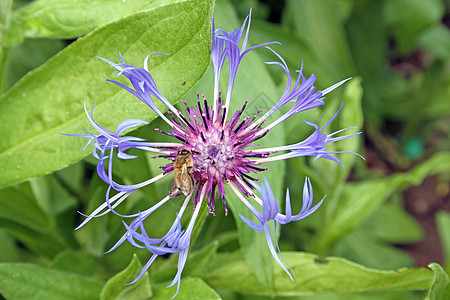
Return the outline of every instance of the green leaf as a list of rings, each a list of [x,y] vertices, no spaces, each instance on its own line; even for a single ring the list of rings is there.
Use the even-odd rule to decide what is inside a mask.
[[[412,50],[420,33],[421,33],[426,29],[440,22],[445,10],[445,4],[440,0],[431,0],[427,1],[417,0],[389,0],[384,7],[385,11],[385,18],[386,22],[392,29],[398,44],[399,50],[405,53]]]
[[[352,261],[370,268],[375,268],[381,270],[390,270],[400,268],[409,267],[413,265],[413,259],[405,252],[394,246],[388,244],[380,240],[373,236],[369,226],[365,226],[365,223],[362,227],[357,229],[353,232],[340,239],[336,244],[334,254],[338,256]]]
[[[429,52],[433,54],[437,57],[444,61],[450,61],[450,32],[449,28],[444,26],[443,24],[439,24],[422,33],[418,40],[418,44]]]
[[[191,254],[187,261],[185,268],[184,273],[185,274],[192,277],[200,277],[209,271],[209,263],[213,260],[216,253],[219,245],[218,241],[213,241],[208,245],[197,251]]]
[[[107,281],[102,290],[100,296],[100,300],[121,299],[149,299],[152,295],[148,275],[146,272],[139,280],[139,281],[131,285],[126,285],[131,282],[132,282],[141,271],[142,270],[142,266],[138,259],[136,255],[134,255],[133,259],[126,269],[116,275]]]
[[[126,17],[102,27],[73,43],[42,66],[30,73],[0,98],[0,129],[2,133],[2,142],[0,146],[0,164],[3,170],[0,176],[0,188],[5,186],[48,173],[71,164],[88,154],[90,149],[82,151],[84,140],[60,135],[57,133],[81,133],[80,127],[92,131],[83,109],[83,98],[88,108],[97,101],[94,117],[99,124],[112,130],[123,120],[133,118],[148,120],[155,118],[155,114],[147,106],[130,94],[116,86],[100,81],[106,77],[111,77],[113,72],[109,66],[97,58],[97,55],[113,60],[119,50],[128,63],[141,66],[147,54],[153,52],[165,52],[170,56],[153,56],[149,63],[151,72],[162,94],[173,103],[191,88],[202,76],[210,61],[210,42],[212,1],[204,0],[193,0],[163,5],[153,9]],[[157,107],[164,111],[162,103],[158,102]]]
[[[220,296],[209,286],[200,278],[186,278],[181,281],[180,289],[176,297],[177,300],[201,300],[205,299],[212,300],[221,300]],[[161,287],[155,291],[155,294],[152,298],[152,300],[164,300],[169,299],[173,297],[175,292],[175,287],[171,288]]]
[[[353,78],[342,87],[344,94],[343,99],[336,99],[327,105],[323,114],[318,123],[320,127],[326,124],[339,108],[342,103],[343,107],[339,114],[326,130],[328,134],[338,130],[350,127],[355,127],[339,135],[353,134],[359,132],[363,125],[363,115],[361,103],[363,92],[360,78]],[[319,159],[313,163],[313,168],[317,171],[321,181],[324,181],[331,190],[326,192],[334,198],[338,195],[336,190],[341,188],[354,164],[355,161],[362,159],[355,155],[347,153],[335,154],[344,164],[345,168],[338,164],[325,159]],[[328,151],[346,151],[360,153],[361,135],[333,143],[327,145]],[[332,98],[336,94],[330,94],[327,99]],[[326,201],[333,201],[331,198]]]
[[[323,300],[349,300],[347,299],[356,300],[417,300],[423,300],[423,292],[412,292],[392,291],[390,292],[374,292],[366,293],[362,292],[358,293],[353,293],[350,295],[345,293],[341,294],[323,294],[311,296],[297,296],[287,297],[281,298],[287,300],[314,300],[318,299]],[[245,295],[245,300],[271,300],[274,299],[268,296],[252,295]],[[229,298],[233,300],[241,299],[242,298]]]
[[[7,59],[5,63],[5,69],[4,74],[6,82],[6,89],[9,88],[27,73],[41,65],[64,48],[66,44],[62,40],[46,39],[27,39],[22,43],[13,47],[7,48]],[[5,90],[1,90],[2,93]]]
[[[0,228],[0,243],[2,246],[2,251],[0,251],[0,262],[6,262],[19,261],[19,248],[12,237],[4,230]]]
[[[431,285],[431,287],[427,296],[425,299],[428,300],[435,300],[446,299],[448,298],[444,298],[447,286],[449,282],[449,278],[448,276],[440,265],[435,263],[433,263],[428,266],[433,270],[434,276],[433,281]]]
[[[366,225],[371,234],[384,241],[395,244],[403,244],[416,243],[421,241],[424,235],[423,229],[418,221],[398,205],[391,203],[386,203],[377,210],[367,221]]]
[[[26,187],[23,185],[7,188],[0,191],[0,219],[3,219],[20,224],[36,231],[40,231],[42,232],[49,228],[50,224],[49,218],[38,204],[32,194],[26,192]]]
[[[354,63],[357,70],[357,75],[364,79],[362,83],[364,88],[364,113],[367,118],[382,118],[379,114],[381,104],[379,99],[380,95],[379,88],[384,86],[383,82],[389,80],[385,78],[387,71],[383,68],[379,68],[386,60],[386,53],[388,44],[385,25],[381,20],[383,20],[383,5],[376,1],[366,0],[351,2],[355,5],[350,20],[345,24]]]
[[[307,295],[329,293],[346,293],[376,291],[424,290],[430,286],[432,279],[432,272],[426,268],[404,269],[393,271],[381,271],[367,268],[341,258],[327,257],[323,263],[317,261],[318,257],[314,254],[295,252],[283,252],[283,256],[297,275],[293,283],[279,266],[274,266],[275,287],[274,296],[281,296]],[[213,266],[211,266],[212,271],[204,277],[207,283],[215,288],[224,288],[246,294],[268,295],[267,290],[262,286],[251,272],[241,255],[235,254],[223,254],[217,257]]]
[[[285,8],[284,23],[292,27],[296,35],[308,42],[320,62],[321,70],[314,70],[319,75],[328,72],[327,78],[332,78],[332,82],[325,82],[329,86],[347,77],[354,75],[355,72],[346,38],[344,29],[337,4],[333,1],[315,0],[299,1],[289,0]]]
[[[30,3],[13,12],[12,19],[12,23],[9,29],[3,40],[4,45],[9,45],[20,42],[25,37],[31,38],[42,37],[63,38],[68,39],[77,37],[88,33],[103,24],[122,18],[135,12],[154,1],[143,0],[135,1],[108,0],[104,1],[97,1],[81,0],[75,2],[68,0],[38,0]]]
[[[103,284],[101,282],[80,276],[55,270],[47,269],[35,265],[27,264],[4,263],[0,265],[0,292],[6,299],[11,300],[22,299],[39,300],[55,299],[80,300],[97,299]]]
[[[0,225],[22,243],[30,250],[39,254],[52,257],[57,253],[69,247],[78,247],[78,243],[74,239],[71,221],[73,217],[73,210],[76,203],[72,196],[55,181],[51,176],[36,179],[28,183],[24,183],[16,186],[4,189],[0,191]]]
[[[97,258],[86,252],[82,251],[66,250],[67,251],[60,252],[52,261],[49,265],[49,269],[50,268],[67,272],[86,276],[90,276],[94,274],[99,268],[99,261]]]
[[[450,153],[442,152],[436,154],[426,161],[418,165],[409,172],[399,174],[395,174],[388,177],[367,180],[355,183],[349,183],[345,185],[338,203],[335,203],[337,209],[333,211],[333,215],[328,217],[330,221],[321,229],[320,233],[315,236],[315,241],[314,252],[322,253],[323,249],[328,249],[333,243],[348,232],[356,228],[365,220],[378,209],[383,202],[395,192],[398,192],[412,185],[417,185],[421,183],[425,177],[429,175],[443,172],[447,172],[450,167]]]
[[[300,37],[294,35],[284,27],[272,23],[256,21],[252,21],[251,32],[249,39],[252,44],[261,44],[270,41],[277,41],[281,43],[281,45],[271,45],[271,47],[284,58],[291,71],[295,69],[299,69],[303,60],[304,62],[304,74],[316,74],[318,79],[317,82],[318,88],[326,88],[326,83],[333,83],[334,78],[330,78],[328,72],[322,72],[321,65],[317,56],[308,41]],[[263,51],[259,51],[260,55],[264,58],[264,61],[276,61],[277,57],[271,52]],[[281,78],[284,80],[285,74],[283,70],[276,66],[268,66],[268,70],[271,72],[279,72]],[[291,76],[297,74],[292,72]],[[285,83],[283,86],[283,91],[284,89]]]
[[[439,211],[436,215],[436,224],[444,252],[445,266],[447,271],[450,271],[450,213],[447,212],[443,210]]]
[[[209,271],[209,266],[215,255],[217,251],[218,245],[218,241],[213,241],[208,245],[194,252],[189,253],[188,257],[183,273],[182,277],[200,277]],[[159,267],[159,268],[155,265],[152,269],[152,281],[156,282],[160,282],[172,280],[176,273],[178,269],[178,255],[170,255],[172,256]]]

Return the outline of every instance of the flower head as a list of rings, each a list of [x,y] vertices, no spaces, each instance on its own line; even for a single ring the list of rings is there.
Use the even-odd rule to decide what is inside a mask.
[[[299,156],[311,156],[316,159],[321,157],[343,164],[333,155],[339,152],[329,152],[324,145],[359,134],[334,137],[339,131],[328,135],[322,131],[336,116],[339,110],[321,130],[315,123],[306,122],[316,130],[306,139],[292,145],[259,149],[249,148],[269,133],[272,128],[298,113],[324,104],[324,96],[348,80],[344,80],[320,92],[314,86],[316,76],[305,77],[301,68],[295,85],[291,86],[291,76],[286,63],[280,55],[270,48],[281,62],[268,62],[280,66],[288,74],[288,82],[284,92],[274,106],[262,116],[242,117],[249,100],[244,101],[241,109],[229,115],[231,95],[238,66],[246,53],[256,48],[275,43],[266,43],[247,48],[251,17],[250,13],[241,27],[230,33],[213,27],[211,54],[215,75],[214,97],[211,105],[206,98],[197,93],[197,105],[191,107],[185,102],[185,113],[180,112],[162,95],[148,70],[148,61],[152,54],[145,58],[143,68],[127,65],[120,54],[118,64],[101,58],[129,80],[132,87],[113,80],[108,80],[131,93],[159,115],[170,127],[169,131],[157,130],[174,138],[174,143],[148,142],[137,137],[121,136],[126,129],[147,123],[139,120],[127,120],[120,124],[115,133],[108,130],[95,123],[91,114],[86,112],[90,123],[100,134],[71,134],[75,136],[87,138],[95,145],[94,155],[98,160],[97,171],[101,179],[109,185],[105,203],[92,212],[78,228],[93,218],[112,212],[124,218],[133,218],[130,224],[124,223],[126,232],[110,250],[111,252],[126,241],[139,248],[144,248],[153,254],[135,281],[141,277],[159,255],[171,253],[179,255],[178,271],[171,285],[177,284],[177,293],[180,284],[181,274],[187,259],[192,231],[201,206],[205,201],[211,215],[215,213],[216,200],[220,199],[226,210],[226,184],[258,219],[259,224],[242,217],[245,223],[253,229],[265,232],[270,251],[277,262],[293,280],[292,275],[280,259],[281,255],[276,239],[269,230],[268,223],[283,224],[303,219],[318,209],[324,199],[311,208],[313,201],[312,185],[307,177],[303,195],[303,206],[299,214],[293,216],[291,211],[289,189],[286,195],[286,215],[281,214],[267,179],[260,186],[254,182],[259,182],[258,173],[268,170],[264,164]],[[118,159],[131,159],[135,157],[124,152],[130,148],[156,153],[168,162],[161,167],[161,174],[140,183],[131,185],[119,184],[112,179],[113,155],[116,150]],[[174,177],[174,183],[167,196],[148,209],[131,215],[121,215],[114,209],[137,189],[141,188],[170,174]],[[159,238],[150,237],[143,221],[172,198],[180,195],[186,198],[167,234]],[[222,101],[219,85],[219,79],[222,67],[227,58],[230,68],[226,100]],[[186,208],[192,199],[194,212],[187,228],[183,230],[180,221]],[[287,112],[270,124],[265,125],[266,118],[288,103],[294,104]],[[154,101],[161,101],[168,109],[171,120],[158,110]],[[256,205],[249,204],[248,198],[256,200]],[[253,193],[255,189],[260,193],[262,200]],[[273,239],[277,245],[278,253],[274,250]],[[115,195],[109,196],[112,190],[118,191]]]

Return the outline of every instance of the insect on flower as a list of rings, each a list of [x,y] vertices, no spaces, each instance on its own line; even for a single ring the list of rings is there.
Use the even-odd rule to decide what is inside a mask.
[[[146,104],[169,126],[169,131],[157,130],[178,140],[170,143],[150,142],[138,137],[121,135],[125,130],[148,123],[140,120],[127,120],[121,123],[114,133],[93,121],[93,106],[90,113],[85,109],[88,120],[100,134],[66,134],[73,136],[88,138],[95,148],[93,154],[98,159],[97,172],[100,178],[108,184],[106,201],[91,213],[77,228],[81,227],[94,217],[99,217],[111,212],[121,217],[133,219],[130,224],[124,223],[126,232],[108,252],[112,251],[127,240],[134,246],[147,249],[153,254],[133,283],[143,275],[159,255],[178,253],[178,271],[169,287],[177,284],[177,294],[180,285],[181,275],[187,259],[191,235],[202,205],[208,205],[210,214],[214,215],[216,199],[220,199],[226,210],[226,185],[245,204],[261,224],[242,218],[245,223],[254,230],[265,232],[269,249],[275,260],[292,279],[293,271],[286,268],[284,259],[280,260],[281,254],[275,250],[268,224],[271,220],[282,225],[305,218],[318,209],[324,199],[312,207],[313,195],[311,182],[307,177],[304,185],[302,210],[296,215],[291,214],[289,190],[286,195],[286,214],[280,213],[268,181],[259,185],[260,180],[254,174],[269,170],[264,164],[295,157],[309,156],[331,160],[343,165],[335,154],[352,152],[332,152],[325,148],[327,144],[355,136],[361,132],[340,136],[334,136],[350,128],[342,129],[330,134],[323,133],[326,128],[339,112],[342,106],[323,127],[311,122],[304,121],[315,129],[305,140],[289,145],[258,149],[250,148],[257,141],[270,134],[271,129],[296,114],[325,104],[324,96],[350,79],[343,80],[322,91],[314,87],[316,77],[312,74],[308,79],[303,75],[303,67],[296,71],[299,77],[292,86],[290,71],[284,59],[275,51],[267,46],[278,42],[269,42],[247,48],[251,17],[251,11],[240,28],[230,32],[215,28],[214,19],[212,25],[211,56],[214,69],[214,94],[211,106],[206,98],[197,93],[197,105],[190,107],[183,101],[186,107],[185,114],[176,109],[161,93],[148,70],[148,61],[152,54],[145,58],[143,68],[127,65],[121,55],[118,63],[100,58],[129,79],[132,87],[113,80],[107,80],[126,90]],[[280,60],[266,63],[281,67],[288,76],[286,87],[278,102],[262,116],[242,117],[249,100],[245,101],[240,110],[230,114],[230,105],[236,73],[241,60],[249,51],[264,46]],[[126,153],[131,148],[155,153],[168,162],[161,167],[162,173],[143,182],[131,185],[123,185],[113,180],[112,172],[115,153],[118,159],[133,159],[137,157]],[[167,196],[146,210],[130,215],[122,215],[115,210],[131,193],[164,177],[173,173],[174,183]],[[143,222],[147,217],[178,194],[186,197],[171,227],[163,237],[155,238],[148,235]],[[226,96],[223,101],[219,87],[220,74],[226,59],[229,64],[229,75]],[[186,208],[192,199],[194,211],[186,229],[182,230],[181,221]],[[272,114],[288,103],[292,105],[286,112],[269,124],[265,124]],[[155,97],[169,109],[170,121],[154,104]],[[111,196],[111,190],[118,192]],[[254,191],[258,191],[260,198]]]
[[[192,154],[188,149],[179,150],[173,164],[174,166],[174,182],[171,190],[169,194],[173,198],[178,192],[185,196],[190,195],[193,191],[194,184],[195,182],[192,174],[193,164]]]

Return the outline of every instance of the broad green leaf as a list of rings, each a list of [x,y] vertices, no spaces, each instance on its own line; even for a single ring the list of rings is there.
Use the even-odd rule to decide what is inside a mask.
[[[18,43],[25,37],[31,38],[42,37],[63,38],[68,39],[77,37],[88,33],[99,26],[124,17],[129,15],[139,10],[154,1],[146,1],[142,0],[136,1],[125,1],[117,0],[97,1],[79,0],[75,2],[68,0],[38,0],[30,3],[13,12],[12,21],[9,30],[3,39],[3,43],[7,45]]]
[[[192,0],[163,5],[145,12],[137,13],[106,25],[79,39],[39,68],[30,73],[0,98],[0,129],[3,135],[0,147],[0,164],[4,170],[0,176],[0,188],[5,186],[48,173],[71,164],[88,154],[90,148],[84,151],[81,150],[85,141],[81,139],[59,135],[58,133],[81,133],[80,127],[92,131],[83,109],[83,101],[89,108],[96,102],[100,104],[95,108],[94,118],[99,124],[112,130],[123,120],[133,118],[151,120],[156,116],[147,106],[130,94],[114,85],[100,82],[105,78],[112,77],[112,69],[96,57],[97,55],[113,60],[119,50],[127,62],[140,67],[146,55],[153,52],[161,52],[171,54],[167,56],[153,56],[149,62],[149,69],[163,95],[174,103],[200,79],[209,63],[212,2],[207,0]],[[157,102],[159,109],[164,110],[162,103]]]
[[[410,171],[405,173],[396,174],[383,178],[372,179],[354,183],[347,183],[344,187],[340,198],[333,215],[328,217],[330,221],[321,229],[320,233],[315,236],[315,241],[314,252],[322,253],[323,249],[328,249],[336,240],[357,227],[372,214],[375,212],[384,201],[394,193],[402,190],[411,185],[416,185],[421,183],[426,176],[438,173],[447,172],[450,166],[450,153],[441,152],[436,154],[426,161],[418,165]]]
[[[274,296],[283,296],[306,295],[329,293],[347,293],[377,291],[424,290],[430,286],[432,279],[432,272],[424,268],[410,269],[402,269],[395,271],[381,271],[367,268],[338,257],[328,257],[321,263],[316,255],[308,253],[294,252],[283,252],[283,256],[297,275],[293,283],[279,266],[274,265],[275,287]],[[211,266],[212,271],[204,277],[207,283],[215,288],[224,288],[240,292],[245,294],[268,295],[266,291],[251,273],[247,265],[243,260],[242,255],[234,254],[223,254],[215,259],[215,265]]]
[[[430,286],[433,276],[432,272],[426,268],[402,269],[394,271],[381,271],[367,268],[338,257],[328,257],[322,262],[318,262],[318,257],[313,254],[297,252],[283,252],[283,256],[297,275],[294,284],[279,266],[274,265],[275,288],[274,295],[281,296],[310,295],[328,293],[348,293],[368,291],[380,291],[425,290]],[[204,276],[206,283],[215,288],[224,288],[246,294],[268,295],[267,290],[262,286],[251,272],[241,255],[235,254],[222,254],[215,259],[215,264],[211,266],[212,272]]]
[[[4,263],[0,265],[0,292],[7,300],[17,300],[21,299],[40,300],[55,299],[80,300],[97,299],[103,284],[101,282],[77,275],[50,269],[43,268],[35,265],[19,263]]]
[[[53,259],[49,265],[49,268],[53,269],[81,275],[86,276],[92,276],[99,268],[99,261],[97,258],[86,252],[82,251],[68,250],[61,252]]]
[[[206,283],[202,279],[198,278],[186,278],[181,281],[180,289],[176,297],[177,300],[201,300],[205,299],[212,300],[221,300],[220,296]],[[156,290],[154,296],[150,299],[155,300],[164,300],[169,299],[173,297],[176,291],[176,286],[171,288],[161,287]]]
[[[139,280],[139,281],[131,285],[126,285],[135,279],[142,269],[142,265],[136,255],[135,255],[130,263],[127,268],[113,277],[107,281],[102,290],[100,296],[100,300],[127,299],[125,300],[138,299],[149,299],[152,295],[148,275],[146,272]]]
[[[412,50],[420,33],[436,24],[440,22],[445,10],[445,4],[440,0],[431,0],[427,1],[417,0],[388,0],[384,6],[386,23],[391,27],[398,43],[399,50],[405,53]]]
[[[433,270],[434,274],[433,283],[432,281],[431,287],[427,296],[425,299],[428,300],[433,300],[448,299],[443,297],[448,297],[449,295],[445,295],[447,286],[448,286],[449,282],[449,278],[442,267],[438,264],[437,263],[433,263],[428,266]]]

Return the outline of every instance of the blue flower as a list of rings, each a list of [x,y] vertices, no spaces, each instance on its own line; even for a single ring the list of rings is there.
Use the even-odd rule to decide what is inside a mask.
[[[242,117],[243,113],[249,100],[244,102],[241,109],[228,116],[236,73],[243,58],[249,51],[278,42],[268,42],[247,48],[251,19],[250,13],[244,21],[241,27],[229,32],[216,28],[212,21],[211,58],[214,69],[214,98],[210,107],[206,98],[197,93],[198,104],[192,107],[186,104],[185,114],[178,110],[162,95],[148,69],[148,62],[152,55],[161,53],[153,53],[144,58],[143,69],[127,64],[119,53],[119,63],[100,58],[116,69],[118,75],[124,75],[129,81],[131,86],[112,80],[107,80],[124,89],[144,103],[169,125],[169,131],[157,130],[178,140],[174,142],[148,142],[137,137],[123,135],[127,130],[147,123],[140,120],[127,120],[121,123],[115,132],[109,131],[93,121],[93,117],[86,112],[89,121],[100,134],[68,134],[72,136],[87,138],[94,146],[94,156],[98,159],[97,172],[100,178],[108,184],[105,202],[87,216],[77,229],[83,226],[93,218],[102,216],[111,212],[123,218],[132,219],[131,223],[124,222],[126,232],[108,252],[112,251],[125,242],[150,252],[152,256],[134,282],[140,278],[159,255],[178,254],[178,271],[170,286],[177,285],[177,293],[190,245],[192,232],[202,203],[208,206],[210,214],[215,215],[215,200],[220,199],[227,214],[225,185],[229,187],[257,218],[259,224],[242,217],[244,222],[253,229],[265,233],[270,252],[280,266],[293,279],[281,254],[275,236],[270,232],[268,223],[272,220],[276,224],[285,224],[305,218],[318,209],[323,200],[311,208],[314,196],[309,178],[305,181],[302,210],[296,216],[291,213],[289,190],[286,195],[286,214],[280,214],[269,184],[266,179],[261,186],[254,184],[260,180],[255,174],[268,170],[265,163],[302,156],[328,159],[344,165],[334,154],[351,152],[328,151],[327,144],[358,135],[360,132],[337,137],[336,135],[347,128],[328,134],[323,131],[337,115],[341,109],[321,129],[316,123],[306,122],[314,128],[314,132],[306,139],[290,145],[254,150],[255,142],[270,133],[271,129],[300,112],[324,105],[324,96],[350,79],[345,79],[321,91],[315,88],[316,77],[313,73],[309,78],[303,72],[303,62],[294,85],[292,85],[290,71],[284,59],[271,48],[267,47],[280,61],[267,63],[279,66],[286,72],[288,79],[285,90],[276,104],[261,117]],[[193,184],[186,192],[178,193],[179,189],[168,190],[168,195],[147,210],[129,215],[122,215],[115,211],[116,207],[128,198],[131,193],[164,177],[177,173],[175,161],[179,154],[184,152],[188,175],[184,182]],[[113,181],[113,157],[120,159],[134,159],[134,155],[126,154],[129,148],[154,153],[168,162],[161,166],[161,173],[141,183],[127,185]],[[151,238],[142,222],[172,198],[180,195],[186,198],[167,234],[160,238]],[[228,58],[229,72],[226,100],[222,101],[219,85],[222,67]],[[186,208],[191,201],[194,207],[194,213],[187,228],[183,231],[180,221]],[[269,116],[288,103],[293,105],[283,115],[270,124],[265,124]],[[156,106],[157,101],[163,103],[171,116],[171,121]],[[253,198],[258,205],[251,205],[247,198]],[[252,193],[254,189],[258,190],[262,199]],[[274,239],[278,252],[275,250]],[[186,161],[192,161],[188,166]]]

